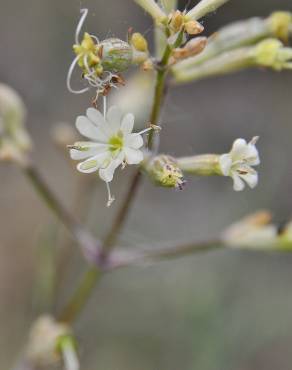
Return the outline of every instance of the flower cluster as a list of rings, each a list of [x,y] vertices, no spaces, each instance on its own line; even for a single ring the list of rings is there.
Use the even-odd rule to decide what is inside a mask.
[[[148,57],[148,43],[140,33],[135,33],[130,37],[129,42],[124,41],[117,38],[111,38],[101,41],[94,35],[85,32],[80,43],[79,36],[83,24],[88,13],[88,9],[81,9],[82,16],[76,29],[75,42],[73,46],[73,50],[76,56],[69,69],[67,77],[67,88],[73,93],[80,94],[88,91],[90,87],[96,88],[97,97],[99,93],[106,95],[110,89],[124,83],[120,73],[128,69],[133,64],[140,64],[146,61]],[[71,86],[71,78],[76,65],[81,68],[83,78],[87,81],[88,86],[80,90],[74,90]]]

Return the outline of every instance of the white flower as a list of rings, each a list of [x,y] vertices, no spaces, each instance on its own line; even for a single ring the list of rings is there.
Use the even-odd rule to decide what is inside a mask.
[[[132,164],[139,164],[143,159],[143,153],[140,149],[143,145],[143,139],[141,135],[151,129],[151,128],[142,131],[138,133],[132,133],[134,122],[134,115],[130,113],[123,116],[121,110],[116,106],[112,106],[108,111],[105,117],[97,110],[93,108],[88,108],[86,112],[86,116],[79,116],[76,121],[76,126],[81,135],[91,139],[91,141],[77,142],[72,146],[70,146],[70,155],[73,160],[84,160],[77,165],[77,169],[81,172],[86,173],[91,173],[98,171],[100,178],[106,182],[107,184],[112,181],[115,170],[121,165]],[[113,199],[109,193],[109,205]]]
[[[227,154],[220,155],[219,161],[220,169],[223,175],[232,177],[234,184],[233,186],[235,191],[240,191],[244,189],[245,185],[244,180],[252,189],[256,186],[258,182],[258,176],[257,172],[252,167],[260,164],[260,161],[258,151],[255,145],[259,137],[255,137],[248,143],[243,139],[238,139],[234,141],[231,151]]]

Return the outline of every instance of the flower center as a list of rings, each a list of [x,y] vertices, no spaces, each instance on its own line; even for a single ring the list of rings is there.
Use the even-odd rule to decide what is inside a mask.
[[[124,143],[122,133],[118,133],[117,135],[111,137],[108,142],[110,152],[114,152],[122,150]]]

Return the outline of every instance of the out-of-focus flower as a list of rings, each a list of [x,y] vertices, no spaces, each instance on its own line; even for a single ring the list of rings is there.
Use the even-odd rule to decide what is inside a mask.
[[[108,111],[105,117],[97,110],[93,108],[88,108],[85,116],[79,116],[76,121],[76,126],[80,134],[92,140],[91,141],[77,142],[70,147],[70,154],[72,159],[77,160],[85,160],[77,165],[77,169],[81,172],[86,173],[92,173],[98,171],[100,178],[107,183],[111,182],[115,171],[120,165],[124,166],[128,164],[139,164],[144,158],[141,148],[143,144],[142,134],[150,130],[149,128],[137,133],[132,133],[134,125],[134,115],[130,113],[123,116],[121,110],[116,106],[112,106]],[[110,205],[113,199],[109,192],[108,204]]]
[[[233,224],[224,232],[222,237],[225,244],[231,247],[258,249],[272,249],[276,247],[277,243],[278,234],[276,225],[271,224],[271,213],[267,211],[259,211],[255,213],[248,216]]]
[[[258,250],[275,251],[292,251],[292,222],[286,223],[280,227],[277,225],[271,222],[272,216],[270,212],[263,210],[247,216],[227,228],[222,235],[222,240],[228,247]]]
[[[167,20],[167,16],[164,12],[156,2],[155,0],[135,0],[136,3],[142,7],[145,11],[149,13],[156,22],[156,23],[160,24],[161,23],[165,23]]]
[[[15,161],[21,162],[25,158],[27,153],[32,149],[32,142],[26,130],[24,123],[26,115],[26,110],[23,101],[16,91],[4,84],[0,84],[0,160]]]
[[[77,141],[78,137],[76,131],[72,126],[72,125],[66,122],[59,122],[54,125],[51,131],[51,134],[53,142],[62,150],[64,150],[68,144],[73,143],[71,142]]]
[[[243,139],[238,139],[234,142],[231,150],[229,153],[221,155],[219,161],[221,171],[224,176],[231,176],[234,182],[234,190],[239,191],[243,190],[245,186],[245,181],[252,189],[256,186],[258,182],[258,174],[252,167],[260,164],[260,161],[258,151],[255,145],[259,137],[255,137],[248,143]]]
[[[61,360],[61,355],[58,349],[58,340],[62,337],[66,335],[71,334],[70,328],[66,325],[58,322],[52,317],[48,315],[43,315],[36,320],[33,325],[30,332],[29,338],[28,345],[26,349],[26,355],[30,363],[32,363],[35,367],[48,366],[53,365],[57,363]]]
[[[268,19],[268,24],[271,31],[273,35],[277,37],[284,42],[287,43],[289,38],[289,33],[292,33],[291,27],[292,23],[292,14],[291,12],[283,11],[277,11],[273,13],[272,13],[270,17]]]
[[[167,155],[159,155],[150,160],[144,167],[151,180],[157,185],[164,187],[173,188],[177,189],[182,190],[185,184],[184,176],[177,163],[175,159]]]
[[[272,68],[279,71],[283,69],[292,69],[292,48],[288,47],[284,47],[283,43],[276,39],[268,39],[259,43],[255,49],[255,59],[257,64],[261,66],[268,67]]]
[[[197,5],[187,12],[186,17],[188,19],[193,20],[197,20],[203,17],[207,14],[216,11],[216,9],[225,4],[225,3],[230,0],[201,0]]]

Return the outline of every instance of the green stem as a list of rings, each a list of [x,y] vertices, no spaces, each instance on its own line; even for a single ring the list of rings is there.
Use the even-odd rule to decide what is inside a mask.
[[[58,318],[59,321],[68,323],[72,323],[77,315],[78,315],[85,305],[89,298],[97,282],[101,279],[102,275],[102,271],[95,267],[91,267],[91,268],[87,270],[76,290],[68,305],[62,311]]]
[[[64,225],[84,252],[89,249],[93,250],[92,249],[97,247],[98,243],[93,237],[90,233],[88,233],[62,205],[52,192],[35,167],[30,163],[26,163],[22,168],[24,172],[30,181],[33,185],[37,192],[51,210]]]

